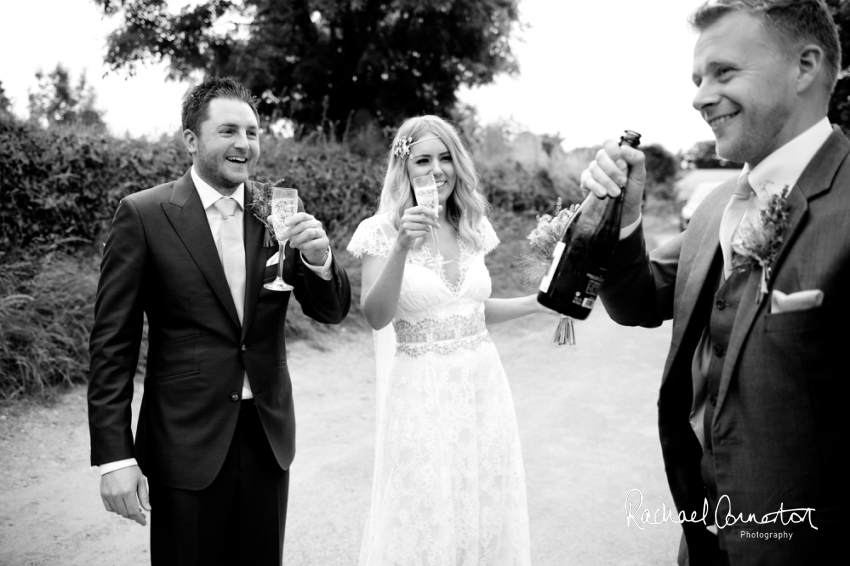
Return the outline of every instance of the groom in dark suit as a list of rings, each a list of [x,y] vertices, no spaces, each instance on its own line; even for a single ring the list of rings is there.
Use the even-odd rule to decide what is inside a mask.
[[[611,317],[622,325],[653,327],[673,318],[672,342],[659,393],[659,427],[666,472],[677,509],[693,521],[684,522],[679,564],[784,565],[833,564],[845,557],[850,511],[844,460],[850,428],[846,414],[850,380],[845,352],[850,318],[850,142],[837,127],[831,127],[825,115],[840,66],[839,36],[827,8],[821,0],[712,0],[697,10],[691,22],[700,33],[694,52],[693,79],[698,91],[692,103],[715,133],[719,156],[745,165],[739,176],[716,189],[699,207],[686,231],[646,256],[639,213],[646,172],[641,152],[609,142],[582,176],[582,185],[600,196],[626,190],[623,232],[600,295]],[[706,500],[710,512],[701,520]]]
[[[101,494],[106,509],[145,525],[145,510],[152,510],[151,557],[153,564],[193,565],[230,564],[272,565],[281,564],[288,490],[288,469],[294,455],[295,428],[291,387],[284,342],[285,316],[290,293],[265,290],[263,284],[274,279],[277,269],[276,247],[263,247],[264,227],[252,217],[253,183],[247,179],[259,157],[259,127],[255,100],[247,89],[232,80],[215,78],[192,89],[184,99],[182,113],[185,146],[192,158],[192,168],[180,179],[129,196],[120,202],[104,249],[91,341],[91,367],[88,400],[93,465],[101,466]],[[302,211],[288,221],[290,240],[285,255],[284,279],[295,287],[294,292],[305,314],[322,323],[339,323],[350,307],[350,289],[345,271],[334,261],[321,223]],[[149,344],[144,392],[134,444],[131,428],[131,399],[145,314],[147,318]]]

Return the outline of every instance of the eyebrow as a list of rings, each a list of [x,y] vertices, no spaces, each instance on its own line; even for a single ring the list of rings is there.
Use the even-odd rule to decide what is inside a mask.
[[[429,156],[432,154],[425,152],[424,153],[412,155],[411,158],[414,159],[425,156]],[[441,157],[445,155],[451,155],[451,152],[447,150],[438,154],[437,155]]]
[[[232,128],[237,128],[242,127],[238,124],[232,123],[223,123],[225,124],[220,124],[216,127],[219,128],[223,128],[227,127]],[[246,125],[246,129],[258,129],[258,126],[252,124],[247,126]]]

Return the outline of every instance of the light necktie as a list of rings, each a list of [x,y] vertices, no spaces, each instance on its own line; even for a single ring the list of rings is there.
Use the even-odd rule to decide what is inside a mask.
[[[243,322],[244,300],[246,285],[246,265],[242,222],[235,215],[238,204],[233,198],[223,197],[213,204],[223,218],[220,226],[219,253],[240,323]],[[243,385],[242,398],[247,399],[253,396],[246,372],[243,376]]]
[[[736,188],[725,209],[721,218],[719,237],[724,263],[724,272],[725,278],[729,277],[733,271],[732,252],[732,241],[736,231],[744,218],[750,205],[750,201],[754,194],[753,190],[748,181],[749,174],[744,174],[739,180]]]
[[[243,229],[242,224],[235,215],[238,204],[233,198],[223,197],[213,204],[222,216],[222,221],[220,227],[220,246],[219,253],[240,323],[243,321],[244,301],[246,282],[246,263],[243,239]]]

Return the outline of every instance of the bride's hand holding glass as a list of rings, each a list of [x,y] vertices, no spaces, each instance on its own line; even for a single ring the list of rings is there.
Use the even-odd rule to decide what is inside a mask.
[[[415,206],[405,210],[404,214],[400,220],[397,239],[397,243],[404,251],[408,251],[414,248],[418,245],[422,238],[430,236],[431,233],[430,228],[439,228],[439,224],[437,220],[437,214],[432,208],[425,206]]]

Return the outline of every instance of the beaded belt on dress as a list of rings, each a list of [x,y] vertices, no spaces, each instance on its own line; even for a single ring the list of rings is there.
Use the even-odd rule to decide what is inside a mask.
[[[393,322],[396,334],[397,350],[415,356],[430,351],[448,353],[461,347],[472,348],[488,338],[485,323],[485,317],[483,313],[476,313],[468,316],[456,315],[442,319],[426,319],[415,323],[399,320]]]

